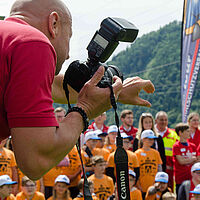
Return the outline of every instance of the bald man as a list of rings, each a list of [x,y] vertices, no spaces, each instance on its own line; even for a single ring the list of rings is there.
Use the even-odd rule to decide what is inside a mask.
[[[12,134],[14,151],[18,165],[23,172],[33,180],[38,179],[51,168],[57,164],[72,149],[84,127],[83,118],[79,112],[71,112],[58,124],[55,118],[52,105],[53,101],[60,103],[66,103],[65,93],[62,88],[63,76],[58,74],[64,61],[69,58],[69,44],[72,33],[72,17],[66,5],[61,0],[17,0],[13,5],[10,12],[10,16],[4,21],[0,21],[0,126],[0,141]],[[70,89],[70,100],[85,112],[88,118],[92,119],[110,108],[110,93],[109,88],[98,88],[96,85],[101,79],[104,73],[104,68],[100,67],[94,75],[83,87],[78,95],[71,87]],[[147,106],[152,105],[147,101],[138,96],[141,89],[148,93],[154,92],[154,87],[151,81],[141,79],[137,77],[126,79],[122,85],[121,80],[115,76],[113,86],[114,92],[119,102],[124,103]]]

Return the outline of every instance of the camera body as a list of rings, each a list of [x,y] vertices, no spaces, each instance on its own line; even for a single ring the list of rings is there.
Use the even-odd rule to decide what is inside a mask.
[[[104,75],[101,80],[98,84],[98,86],[104,88],[109,86],[107,85],[112,85],[113,81],[113,76],[119,76],[123,82],[123,75],[120,71],[118,67],[112,65],[106,66],[108,65],[103,64],[111,55],[118,45],[119,41],[126,42],[133,42],[136,38],[138,34],[138,29],[131,23],[124,19],[120,18],[113,18],[109,17],[105,19],[101,22],[100,29],[96,32],[89,44],[87,48],[88,52],[88,58],[86,62],[81,62],[77,60],[71,63],[65,73],[63,85],[64,89],[65,89],[67,83],[74,89],[79,92],[85,83],[91,78],[101,65],[105,66],[105,71]]]

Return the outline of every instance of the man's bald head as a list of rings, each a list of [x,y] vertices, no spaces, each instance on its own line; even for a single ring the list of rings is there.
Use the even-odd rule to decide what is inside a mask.
[[[64,3],[60,0],[16,0],[13,5],[10,12],[10,16],[12,16],[20,18],[26,21],[31,25],[35,27],[40,30],[40,29],[44,29],[37,23],[43,24],[43,22],[47,22],[47,19],[52,12],[57,12],[62,19],[67,19],[67,17],[70,22],[71,20],[71,15],[68,9]]]
[[[57,55],[57,62],[56,75],[59,72],[63,63],[69,56],[69,41],[71,37],[72,33],[71,27],[72,25],[72,20],[71,15],[66,5],[60,0],[16,0],[11,9],[10,13],[10,17],[16,17],[21,19],[25,21],[29,24],[42,32],[47,36],[51,43],[53,45]]]

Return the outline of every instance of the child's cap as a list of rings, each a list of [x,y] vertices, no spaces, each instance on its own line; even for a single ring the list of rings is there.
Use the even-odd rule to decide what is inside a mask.
[[[200,162],[198,162],[194,164],[193,165],[191,169],[191,172],[198,171],[200,171]]]
[[[3,175],[1,176],[0,177],[0,186],[6,185],[10,185],[17,184],[17,182],[16,181],[12,181],[10,177],[7,175]]]
[[[129,175],[131,175],[135,178],[136,178],[136,174],[133,170],[129,169]]]
[[[85,136],[85,142],[89,140],[90,139],[96,140],[100,140],[101,138],[98,137],[95,131],[90,131],[86,133]]]
[[[102,131],[98,129],[94,131],[98,137],[103,136],[107,136],[109,134],[105,132],[102,132]]]
[[[152,139],[153,138],[157,138],[152,130],[144,130],[141,134],[141,139],[148,138]]]
[[[195,190],[191,191],[189,192],[195,194],[200,194],[200,184],[198,184],[194,189]]]
[[[109,126],[108,130],[108,134],[112,132],[118,132],[118,127],[116,125],[113,125]]]
[[[158,172],[155,177],[155,182],[159,182],[168,183],[169,178],[167,173],[163,172]]]
[[[69,178],[65,175],[60,175],[55,179],[55,183],[59,182],[63,183],[67,183],[65,184],[70,185],[70,181]]]
[[[129,138],[127,139],[132,140],[134,138],[132,136],[128,136],[126,133],[122,132],[121,133],[121,137],[124,139]]]

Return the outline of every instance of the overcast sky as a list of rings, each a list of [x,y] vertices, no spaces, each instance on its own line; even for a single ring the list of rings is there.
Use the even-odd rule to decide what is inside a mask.
[[[70,59],[66,62],[65,62],[62,70],[62,74],[66,70],[66,66],[74,60],[77,59],[82,60],[86,60],[87,56],[87,52],[86,48],[96,30],[98,30],[103,19],[110,17],[118,17],[123,18],[133,23],[139,30],[139,37],[146,33],[153,31],[158,29],[166,24],[175,20],[182,21],[183,3],[184,0],[62,0],[65,2],[72,14],[73,25],[72,26],[73,30],[73,34],[70,45]],[[10,8],[14,0],[0,0],[0,16],[8,16]],[[126,43],[120,43],[116,50],[114,51],[113,55],[126,48],[130,44]]]

